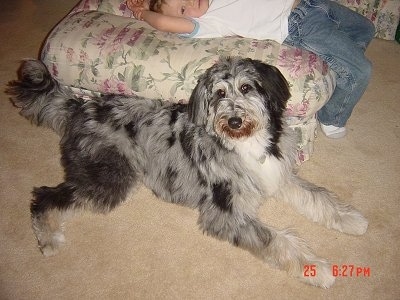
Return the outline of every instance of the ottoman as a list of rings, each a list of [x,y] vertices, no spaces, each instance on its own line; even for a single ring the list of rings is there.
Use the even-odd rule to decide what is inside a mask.
[[[187,101],[200,75],[222,56],[238,56],[256,59],[278,67],[289,82],[292,96],[288,103],[286,113],[287,122],[296,133],[298,159],[299,163],[308,160],[313,150],[313,144],[316,134],[317,122],[315,114],[328,100],[335,88],[335,77],[326,65],[313,53],[277,43],[270,40],[261,41],[238,37],[233,37],[206,39],[185,39],[172,34],[156,31],[145,23],[134,19],[122,0],[81,0],[65,18],[58,23],[45,40],[41,50],[41,60],[46,64],[54,78],[80,96],[88,97],[101,93],[117,93],[129,95],[136,95],[172,101]]]

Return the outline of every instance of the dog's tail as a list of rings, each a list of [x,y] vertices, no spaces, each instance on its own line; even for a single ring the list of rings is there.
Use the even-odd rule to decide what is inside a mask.
[[[66,122],[76,106],[79,105],[79,101],[70,93],[65,89],[63,89],[55,79],[53,79],[50,73],[44,64],[38,60],[29,59],[23,61],[19,70],[18,75],[19,79],[9,82],[6,92],[11,95],[11,100],[15,106],[21,109],[20,114],[38,126],[46,126],[61,134],[64,132]]]

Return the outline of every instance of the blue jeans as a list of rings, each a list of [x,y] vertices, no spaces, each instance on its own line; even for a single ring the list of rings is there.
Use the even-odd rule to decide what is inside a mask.
[[[283,43],[308,50],[316,54],[329,65],[336,75],[336,87],[330,99],[317,114],[319,121],[326,125],[333,125],[337,127],[344,127],[353,110],[368,86],[371,73],[371,64],[364,54],[366,48],[374,36],[375,30],[373,23],[361,15],[333,1],[325,0],[302,0],[289,16],[289,34]]]

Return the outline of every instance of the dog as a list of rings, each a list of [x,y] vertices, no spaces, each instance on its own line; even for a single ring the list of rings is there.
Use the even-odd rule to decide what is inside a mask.
[[[187,104],[169,102],[136,96],[106,95],[91,99],[81,100],[53,79],[43,63],[37,60],[24,60],[19,70],[19,79],[9,82],[7,90],[14,105],[20,109],[20,114],[35,124],[51,128],[61,136],[61,161],[65,171],[65,181],[54,187],[34,188],[31,206],[32,224],[41,251],[46,257],[55,254],[64,242],[63,223],[71,213],[84,209],[106,213],[122,202],[141,182],[159,197],[169,202],[187,206],[199,210],[198,226],[207,234],[248,251],[271,266],[286,271],[292,276],[312,285],[329,288],[335,281],[329,261],[315,255],[305,242],[289,229],[279,230],[262,223],[257,216],[258,209],[267,198],[272,196],[293,205],[296,210],[310,220],[339,231],[354,235],[366,233],[368,223],[361,213],[349,205],[339,202],[335,194],[299,178],[295,173],[295,150],[291,130],[285,125],[284,112],[290,93],[287,81],[277,68],[255,60],[232,57],[223,57],[200,76]],[[304,276],[304,266],[313,266],[316,272],[311,276]]]

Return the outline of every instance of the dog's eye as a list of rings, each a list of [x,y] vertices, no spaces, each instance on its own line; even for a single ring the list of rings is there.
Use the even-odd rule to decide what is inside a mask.
[[[252,88],[249,84],[243,84],[240,88],[243,94],[247,94]]]
[[[219,98],[224,98],[226,95],[225,91],[222,89],[217,90],[217,93],[216,93]]]

